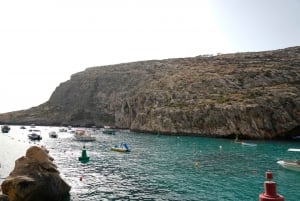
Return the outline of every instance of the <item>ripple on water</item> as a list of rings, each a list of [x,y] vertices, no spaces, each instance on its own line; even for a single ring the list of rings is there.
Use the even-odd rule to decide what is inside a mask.
[[[97,134],[97,142],[82,143],[74,140],[71,134],[61,134],[58,139],[52,139],[47,137],[49,130],[55,128],[43,127],[43,139],[40,143],[48,148],[64,180],[71,185],[71,201],[110,200],[165,200],[183,201],[203,200],[208,201],[223,200],[238,201],[243,200],[254,201],[258,200],[258,196],[263,190],[264,175],[266,170],[272,170],[278,187],[277,191],[285,196],[285,200],[300,200],[300,195],[296,193],[300,187],[300,174],[282,169],[276,164],[276,160],[288,157],[287,149],[296,145],[288,142],[257,142],[257,147],[245,147],[227,140],[203,138],[185,137],[159,136],[126,132],[118,132],[114,135]],[[133,151],[127,154],[110,151],[110,146],[117,144],[125,140]],[[87,147],[87,152],[90,157],[90,162],[83,164],[78,161],[83,145]],[[13,140],[24,142],[24,135],[15,127],[9,132]],[[8,161],[9,155],[4,155]],[[6,150],[4,143],[2,148]]]

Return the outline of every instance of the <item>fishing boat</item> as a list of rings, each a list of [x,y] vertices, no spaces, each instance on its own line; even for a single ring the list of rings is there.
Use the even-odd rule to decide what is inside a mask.
[[[284,168],[291,170],[300,172],[300,160],[281,160],[277,161],[277,163],[278,164]],[[288,149],[288,151],[293,152],[300,152],[300,149],[293,148],[289,148],[291,149]]]
[[[245,142],[241,142],[241,145],[245,146],[249,146],[254,147],[258,145],[254,143]]]
[[[86,131],[82,129],[78,129],[80,130],[76,130],[74,134],[75,139],[79,141],[83,141],[87,142],[90,141],[94,141],[97,139],[93,136],[90,135],[92,134],[86,133]]]
[[[113,151],[122,152],[130,152],[130,150],[127,144],[123,142],[123,143],[120,144],[122,145],[116,145],[113,147],[111,147],[112,152]]]
[[[30,133],[32,134],[28,134],[28,137],[29,139],[34,141],[35,140],[41,140],[42,138],[40,134],[36,133]]]
[[[253,147],[257,146],[257,144],[248,142],[241,141],[238,139],[238,135],[236,135],[236,137],[234,141],[234,143],[238,143],[244,146],[249,146]]]
[[[50,131],[49,133],[49,137],[52,138],[57,138],[58,136],[58,134],[54,131]]]
[[[1,125],[1,129],[2,133],[8,133],[10,131],[10,127],[7,125],[3,125],[2,127]]]
[[[116,131],[113,129],[109,127],[111,126],[104,126],[103,130],[102,131],[103,135],[104,134],[114,135]]]

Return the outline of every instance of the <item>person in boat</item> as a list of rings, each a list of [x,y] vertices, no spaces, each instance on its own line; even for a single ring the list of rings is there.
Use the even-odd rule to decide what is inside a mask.
[[[126,143],[122,142],[121,144],[121,148],[123,148],[127,150],[129,150],[128,145]]]

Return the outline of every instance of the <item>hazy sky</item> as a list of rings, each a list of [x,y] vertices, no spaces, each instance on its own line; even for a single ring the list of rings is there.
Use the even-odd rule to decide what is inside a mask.
[[[59,84],[69,79],[71,75],[88,67],[142,60],[188,57],[204,54],[229,53],[251,51],[271,50],[300,45],[300,0],[294,0],[53,0],[49,1],[33,0],[12,0],[0,2],[0,84],[1,96],[0,113],[29,108],[38,105],[47,101],[52,93]]]

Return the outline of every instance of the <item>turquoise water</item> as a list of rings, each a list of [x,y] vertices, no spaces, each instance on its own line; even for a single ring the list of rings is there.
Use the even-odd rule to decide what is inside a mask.
[[[258,146],[250,147],[235,143],[231,140],[199,137],[192,137],[152,135],[125,131],[117,131],[115,135],[107,135],[100,133],[95,134],[97,141],[86,143],[75,141],[71,133],[58,133],[60,138],[54,139],[48,137],[49,130],[59,130],[54,127],[38,127],[42,132],[43,138],[39,144],[46,146],[54,158],[64,180],[72,186],[70,201],[99,200],[170,200],[191,201],[195,200],[214,201],[257,201],[260,193],[264,191],[263,186],[265,179],[265,172],[270,169],[273,173],[274,180],[277,184],[277,192],[285,197],[287,201],[300,201],[300,172],[295,172],[283,169],[277,165],[276,160],[299,157],[300,153],[287,153],[288,148],[300,148],[300,142],[260,141],[254,141]],[[11,136],[11,140],[17,141],[29,145],[27,138],[28,130],[22,130],[16,126],[11,129],[10,134],[0,134]],[[132,150],[129,154],[110,151],[110,147],[125,140]],[[78,161],[83,144],[87,147],[87,152],[91,159],[88,163],[83,164]],[[15,158],[9,159],[14,163]],[[6,168],[1,166],[2,171]],[[2,145],[1,149],[6,149]]]

